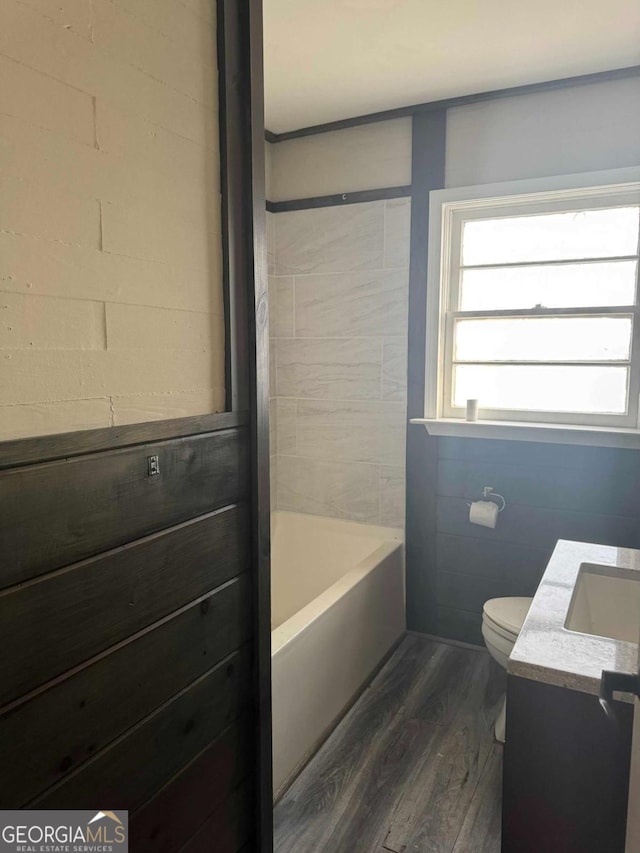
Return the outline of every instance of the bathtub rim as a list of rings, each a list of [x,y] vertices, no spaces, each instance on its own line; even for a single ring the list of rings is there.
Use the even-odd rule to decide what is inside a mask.
[[[318,518],[339,524],[345,531],[364,536],[373,534],[381,537],[380,545],[321,593],[277,627],[271,630],[272,657],[279,652],[298,635],[319,618],[338,600],[349,593],[357,584],[397,549],[404,550],[404,532],[402,528],[387,527],[318,516]],[[306,519],[315,517],[310,515],[283,511],[276,511],[284,515],[293,516],[305,515]]]

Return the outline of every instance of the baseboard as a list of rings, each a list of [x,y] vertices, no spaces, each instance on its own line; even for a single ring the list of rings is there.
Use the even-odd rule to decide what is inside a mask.
[[[471,644],[453,639],[411,630],[407,630],[407,635],[420,637],[444,644],[462,648],[474,651],[487,651],[484,645]]]

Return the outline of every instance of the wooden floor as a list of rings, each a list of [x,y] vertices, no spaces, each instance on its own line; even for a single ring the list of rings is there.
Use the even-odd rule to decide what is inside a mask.
[[[485,652],[460,648],[409,635],[275,807],[275,853],[313,853],[318,850],[345,853],[500,853],[502,747],[493,741],[493,725],[504,691],[504,675]]]

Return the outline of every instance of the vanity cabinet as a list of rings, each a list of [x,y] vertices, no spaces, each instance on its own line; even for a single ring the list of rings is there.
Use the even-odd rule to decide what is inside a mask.
[[[614,700],[606,713],[596,695],[509,674],[507,696],[507,720],[503,783],[503,853],[624,853],[633,715],[633,705]]]

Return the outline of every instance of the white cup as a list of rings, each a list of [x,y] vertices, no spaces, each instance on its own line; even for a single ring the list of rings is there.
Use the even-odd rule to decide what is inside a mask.
[[[466,420],[472,422],[477,421],[478,417],[478,399],[468,399],[466,403]]]

